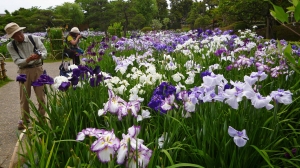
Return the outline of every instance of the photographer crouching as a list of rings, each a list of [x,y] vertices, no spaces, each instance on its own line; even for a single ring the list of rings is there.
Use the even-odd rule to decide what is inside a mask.
[[[14,62],[19,68],[18,73],[26,76],[26,81],[23,83],[20,82],[20,102],[22,121],[18,125],[18,129],[21,130],[25,129],[25,124],[30,123],[30,110],[28,101],[26,97],[28,96],[30,99],[31,93],[31,88],[32,82],[37,80],[43,73],[43,69],[42,64],[47,55],[47,51],[45,47],[38,36],[30,35],[25,35],[22,30],[27,27],[21,27],[17,24],[12,22],[6,25],[4,29],[6,32],[8,38],[12,38],[13,40],[7,44],[7,48]],[[37,86],[39,87],[34,86],[33,88],[39,103],[38,110],[42,117],[46,114],[42,104],[45,104],[45,94],[42,86]]]
[[[73,64],[78,65],[80,64],[80,54],[81,56],[84,52],[83,50],[79,48],[78,44],[81,38],[85,38],[86,40],[86,37],[82,36],[80,33],[79,29],[77,27],[73,27],[70,31],[66,38],[66,42],[68,45],[69,50],[65,50],[65,51],[68,55],[70,59],[71,57],[73,61]]]

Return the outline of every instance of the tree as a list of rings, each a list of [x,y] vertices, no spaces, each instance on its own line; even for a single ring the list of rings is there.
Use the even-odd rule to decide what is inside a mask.
[[[146,22],[146,21],[145,17],[141,14],[137,14],[132,20],[131,23],[133,24],[130,24],[134,27],[132,28],[136,30],[138,29],[142,29]]]
[[[171,14],[170,19],[171,17],[172,28],[181,28],[181,24],[186,24],[186,20],[188,17],[188,13],[190,12],[193,2],[193,0],[170,0],[171,11],[170,9]]]
[[[158,12],[158,8],[156,2],[156,0],[132,0],[132,2],[134,5],[134,7],[137,11],[137,13],[142,14],[146,20],[146,23],[144,24],[148,25],[150,24],[152,19],[153,19],[155,13],[156,14]]]
[[[54,20],[57,19],[62,19],[62,16],[58,16],[54,15],[54,12],[50,10],[39,10],[33,15],[29,18],[28,17],[28,22],[31,23],[29,27],[32,32],[40,32],[45,31],[46,28],[51,27],[63,26],[65,24],[63,23],[55,23]],[[31,24],[34,23],[36,24]]]
[[[168,11],[167,7],[168,9],[168,5],[167,0],[156,0],[157,10],[156,16],[155,14],[154,17],[155,18],[159,20],[163,20],[161,19],[165,18],[169,17]]]
[[[55,9],[55,14],[61,15],[65,17],[66,19],[70,19],[69,25],[74,26],[78,26],[83,22],[84,18],[84,14],[82,8],[76,3],[72,3],[66,2],[61,5],[62,6],[57,6]]]
[[[93,28],[96,30],[107,32],[107,28],[108,28],[110,24],[114,23],[114,16],[113,9],[113,5],[106,0],[91,0],[88,6],[90,6],[89,7],[86,14],[89,25],[89,27]]]
[[[186,23],[190,25],[191,29],[194,29],[194,25],[195,21],[199,16],[200,18],[200,16],[202,12],[201,8],[200,8],[202,4],[203,4],[204,8],[205,6],[205,4],[204,3],[200,3],[196,2],[194,2],[190,11],[188,14],[188,18],[186,19]],[[203,14],[205,11],[204,9]]]
[[[111,2],[113,5],[113,13],[115,14],[113,18],[115,18],[115,21],[113,22],[121,22],[123,26],[123,30],[124,34],[122,35],[126,36],[126,31],[127,33],[128,28],[136,14],[137,14],[137,10],[135,8],[133,1],[127,0],[129,1],[118,0],[116,1]]]
[[[95,7],[97,7],[99,3],[100,3],[102,2],[98,2],[93,0],[75,0],[75,4],[76,3],[83,9],[85,17],[84,23],[87,24],[89,24],[91,20],[89,20],[93,17],[89,17],[92,15],[93,15],[93,14]],[[93,8],[94,8],[92,13],[91,11],[92,7]],[[102,1],[108,3],[108,1],[106,0],[104,1]]]
[[[194,27],[196,28],[200,28],[205,29],[210,25],[211,21],[210,17],[207,15],[203,15],[205,16],[200,16],[195,20]]]
[[[5,10],[6,17],[7,16],[11,16],[10,12],[7,10]]]

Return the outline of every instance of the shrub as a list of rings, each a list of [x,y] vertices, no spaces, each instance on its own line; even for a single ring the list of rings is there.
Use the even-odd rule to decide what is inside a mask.
[[[211,22],[211,20],[209,16],[205,15],[206,16],[201,16],[196,19],[194,23],[194,27],[201,28],[207,28],[207,26],[209,26]]]
[[[159,20],[155,19],[152,20],[152,25],[153,29],[158,30],[160,30],[161,29],[163,25]]]
[[[1,42],[0,40],[0,53],[3,54],[7,59],[9,56],[9,54],[7,48],[6,49],[7,42]]]
[[[152,28],[150,27],[145,27],[140,30],[143,32],[152,31]]]
[[[119,21],[118,23],[114,23],[114,24],[108,27],[108,31],[110,35],[115,35],[116,36],[121,37],[121,32],[123,28],[123,27]]]
[[[219,28],[223,31],[228,30],[233,30],[235,33],[239,30],[244,30],[250,27],[244,22],[236,22],[234,23],[233,23],[225,27]]]
[[[64,43],[63,30],[62,28],[51,28],[47,29],[48,38],[50,39],[50,46],[51,54],[56,58],[60,58],[62,57],[58,57],[59,53],[61,53],[64,47]]]

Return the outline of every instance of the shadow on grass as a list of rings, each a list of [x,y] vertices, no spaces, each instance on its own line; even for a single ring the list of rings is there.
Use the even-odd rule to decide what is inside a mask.
[[[1,87],[10,82],[14,80],[8,78],[7,76],[5,79],[0,79],[0,87]]]

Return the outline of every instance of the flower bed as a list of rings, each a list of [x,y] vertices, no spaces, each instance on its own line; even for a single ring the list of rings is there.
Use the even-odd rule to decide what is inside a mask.
[[[95,41],[87,47],[84,60],[86,65],[71,65],[69,77],[58,76],[49,81],[45,76],[36,83],[51,84],[51,91],[47,90],[48,102],[46,106],[50,125],[36,121],[32,130],[28,130],[27,164],[35,164],[41,167],[114,167],[118,165],[129,167],[212,167],[260,167],[265,166],[284,167],[299,165],[298,142],[299,130],[298,75],[294,62],[299,56],[299,47],[289,45],[286,41],[264,40],[250,30],[240,31],[238,35],[232,35],[230,31],[210,30],[204,31],[198,30],[185,33],[177,33],[169,31],[137,35],[130,38],[105,38],[101,41]],[[32,105],[37,116],[36,108]]]

